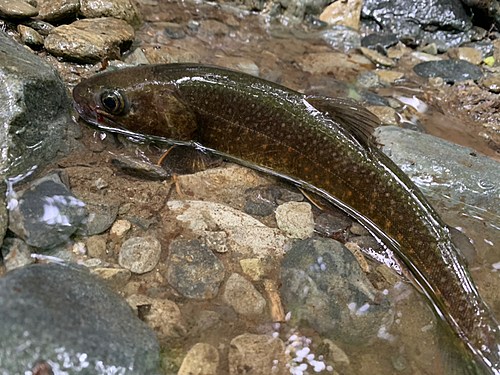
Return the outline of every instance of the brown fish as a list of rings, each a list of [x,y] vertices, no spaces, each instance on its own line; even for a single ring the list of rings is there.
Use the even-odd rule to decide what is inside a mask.
[[[500,337],[498,324],[481,298],[467,270],[464,259],[451,241],[450,231],[419,190],[399,168],[370,142],[368,135],[377,122],[368,111],[348,101],[307,96],[274,83],[232,70],[195,64],[172,64],[129,68],[114,72],[99,74],[79,84],[74,90],[75,107],[83,119],[104,128],[129,134],[135,133],[172,140],[176,143],[191,142],[244,165],[277,175],[330,201],[355,218],[394,252],[431,303],[438,316],[446,321],[472,355],[463,373],[500,374]]]

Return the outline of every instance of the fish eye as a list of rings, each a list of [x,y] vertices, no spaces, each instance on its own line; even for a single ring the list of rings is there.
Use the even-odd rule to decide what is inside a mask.
[[[126,101],[124,95],[118,90],[109,90],[111,91],[106,91],[101,94],[100,101],[105,110],[114,115],[118,115],[122,114],[125,110],[126,106]]]

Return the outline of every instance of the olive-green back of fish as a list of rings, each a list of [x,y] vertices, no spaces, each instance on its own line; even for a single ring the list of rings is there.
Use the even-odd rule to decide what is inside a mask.
[[[110,74],[102,74],[76,87],[74,94],[79,112],[87,121],[114,126],[111,121],[135,132],[184,140],[192,140],[242,163],[283,176],[306,188],[331,200],[356,218],[393,250],[412,274],[439,314],[444,317],[473,353],[478,357],[492,363],[488,368],[500,370],[498,342],[498,326],[479,296],[462,260],[452,245],[448,229],[408,177],[388,158],[372,145],[368,139],[369,128],[376,125],[372,115],[364,109],[343,100],[308,97],[279,85],[255,77],[225,69],[193,64],[173,64],[128,69]],[[111,115],[102,101],[114,102],[109,97],[114,95],[117,102],[123,101],[123,112]],[[101,119],[94,116],[92,107],[96,107]]]

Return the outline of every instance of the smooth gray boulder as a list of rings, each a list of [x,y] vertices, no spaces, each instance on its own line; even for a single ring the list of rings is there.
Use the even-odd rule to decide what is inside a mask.
[[[126,375],[148,374],[157,375],[159,362],[159,345],[154,331],[134,315],[126,301],[85,268],[71,263],[50,264],[36,264],[13,270],[0,279],[0,315],[2,319],[0,326],[0,373],[6,375],[27,374],[40,361],[51,368],[54,374],[103,375],[115,374]]]
[[[44,169],[65,146],[63,140],[66,134],[65,130],[71,122],[70,111],[70,103],[66,88],[59,74],[52,66],[0,31],[0,125],[0,149],[2,157],[0,161],[0,179],[26,174],[35,167],[35,172],[31,176]]]

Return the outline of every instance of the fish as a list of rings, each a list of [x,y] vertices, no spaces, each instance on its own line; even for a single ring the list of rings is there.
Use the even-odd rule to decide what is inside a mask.
[[[82,119],[103,129],[132,136],[196,147],[249,167],[280,177],[313,194],[325,199],[356,219],[393,254],[428,300],[437,315],[460,341],[469,358],[464,374],[500,374],[500,342],[499,325],[480,295],[468,271],[466,261],[452,241],[449,229],[416,186],[371,140],[371,133],[378,124],[376,117],[360,105],[345,99],[306,95],[272,82],[247,74],[215,66],[183,63],[132,67],[117,71],[100,73],[78,84],[73,90],[74,106]]]

